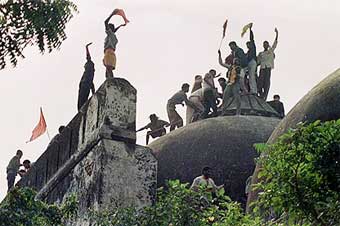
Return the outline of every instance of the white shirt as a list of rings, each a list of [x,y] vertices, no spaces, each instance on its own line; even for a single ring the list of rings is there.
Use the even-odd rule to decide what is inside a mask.
[[[208,74],[205,74],[203,81],[203,91],[207,90],[208,89],[214,89],[215,87],[214,82],[214,78],[211,74],[207,73]],[[209,82],[214,86],[212,87],[210,86],[205,80],[211,81]]]
[[[196,92],[191,93],[190,97],[198,97],[202,98],[203,96],[203,92],[202,88],[199,89],[195,91]]]
[[[262,69],[265,68],[269,68],[274,69],[274,63],[275,55],[274,51],[277,45],[277,41],[275,40],[271,48],[270,46],[267,51],[264,51],[260,52],[257,58],[258,63],[260,64],[260,68]]]
[[[213,193],[214,191],[215,193],[218,188],[215,183],[212,178],[205,179],[203,175],[200,176],[195,178],[190,188],[194,190],[197,189],[201,186],[206,186],[207,188],[211,188],[213,189]]]

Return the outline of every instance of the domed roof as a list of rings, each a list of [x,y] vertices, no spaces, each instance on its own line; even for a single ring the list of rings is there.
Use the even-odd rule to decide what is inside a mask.
[[[195,177],[200,175],[203,166],[210,166],[214,168],[213,178],[217,184],[225,183],[225,189],[230,196],[235,200],[245,203],[245,198],[244,193],[246,180],[252,173],[255,166],[254,159],[257,154],[252,144],[266,142],[268,138],[280,120],[276,118],[257,116],[223,116],[199,121],[174,131],[158,139],[149,145],[158,160],[158,186],[164,185],[165,181],[171,179],[180,179],[181,181],[191,183]]]
[[[313,122],[317,120],[326,121],[340,119],[340,68],[334,72],[325,79],[323,80],[304,96],[292,109],[282,121],[281,121],[273,132],[268,140],[268,143],[274,143],[281,135],[285,133],[288,129],[296,127],[297,124],[301,122]],[[248,207],[251,202],[257,199],[258,193],[254,191],[255,192],[251,192],[248,198]],[[261,167],[257,165],[253,175],[252,183],[257,183],[258,179],[257,178],[260,168]]]

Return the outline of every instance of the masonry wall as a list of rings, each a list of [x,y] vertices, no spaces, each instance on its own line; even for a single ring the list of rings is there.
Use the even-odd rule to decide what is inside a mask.
[[[84,216],[89,208],[100,209],[133,205],[139,207],[151,204],[154,200],[156,188],[157,161],[152,154],[150,149],[145,147],[136,145],[135,121],[136,117],[136,91],[125,79],[108,79],[104,83],[71,121],[63,132],[49,145],[47,149],[34,164],[28,174],[19,181],[18,185],[31,187],[39,191],[37,197],[51,203],[60,202],[70,194],[76,194],[78,198],[80,214]],[[86,223],[79,221],[77,225],[85,225]]]

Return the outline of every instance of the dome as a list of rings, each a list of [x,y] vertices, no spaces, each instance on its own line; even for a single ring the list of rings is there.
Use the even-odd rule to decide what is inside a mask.
[[[245,203],[245,195],[244,195],[246,179],[252,174],[255,166],[254,158],[258,156],[252,144],[266,142],[273,130],[280,120],[276,118],[257,116],[242,116],[226,116],[207,119],[196,122],[176,130],[158,139],[149,145],[158,160],[158,186],[163,186],[166,180],[173,179],[179,179],[183,182],[191,183],[195,177],[200,175],[203,166],[209,166],[213,168],[213,178],[217,185],[224,183],[227,194],[234,200]]]
[[[339,69],[333,73],[323,80],[304,96],[292,109],[287,115],[278,125],[276,129],[273,132],[268,140],[268,143],[275,143],[277,139],[289,129],[295,127],[298,123],[303,122],[313,122],[317,120],[326,121],[332,120],[336,120],[340,118],[340,69]],[[253,191],[255,192],[251,192],[248,198],[248,207],[251,202],[257,199],[258,192]],[[257,177],[261,166],[257,166],[254,172],[252,183],[257,183],[258,180]]]

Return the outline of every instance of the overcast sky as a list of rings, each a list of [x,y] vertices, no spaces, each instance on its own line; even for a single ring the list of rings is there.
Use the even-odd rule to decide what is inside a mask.
[[[225,56],[229,52],[228,41],[235,40],[244,50],[248,34],[242,39],[240,35],[243,25],[253,21],[253,29],[258,50],[262,50],[262,42],[267,39],[271,44],[275,37],[274,28],[279,27],[279,42],[276,51],[275,69],[272,73],[270,97],[274,94],[280,94],[287,110],[291,109],[313,86],[339,67],[340,51],[339,30],[340,0],[334,0],[177,0],[97,0],[87,1],[76,0],[80,11],[67,26],[68,39],[62,45],[60,50],[49,54],[41,55],[35,46],[25,50],[26,59],[20,61],[16,68],[9,67],[0,72],[0,92],[2,109],[0,119],[2,144],[1,148],[0,199],[4,196],[7,188],[6,175],[6,166],[18,148],[24,151],[24,159],[34,161],[42,154],[49,142],[46,134],[30,144],[25,143],[39,119],[39,106],[43,107],[50,135],[55,135],[59,125],[66,125],[77,112],[78,83],[82,75],[85,61],[85,45],[88,41],[94,43],[91,47],[92,58],[96,66],[95,83],[97,88],[104,82],[105,70],[102,65],[104,32],[104,21],[114,8],[123,8],[132,23],[117,32],[119,41],[116,52],[118,61],[115,75],[126,78],[138,90],[137,127],[141,127],[148,123],[148,115],[154,113],[167,120],[165,105],[169,97],[180,89],[181,84],[185,82],[192,84],[194,75],[203,74],[212,68],[224,73],[224,69],[217,64],[217,52],[222,32],[222,25],[227,17],[229,21],[226,39],[223,43],[222,52]],[[144,132],[138,134],[138,143],[144,144]],[[119,17],[112,19],[116,23],[123,22]],[[179,107],[180,111],[184,117],[184,108]]]

